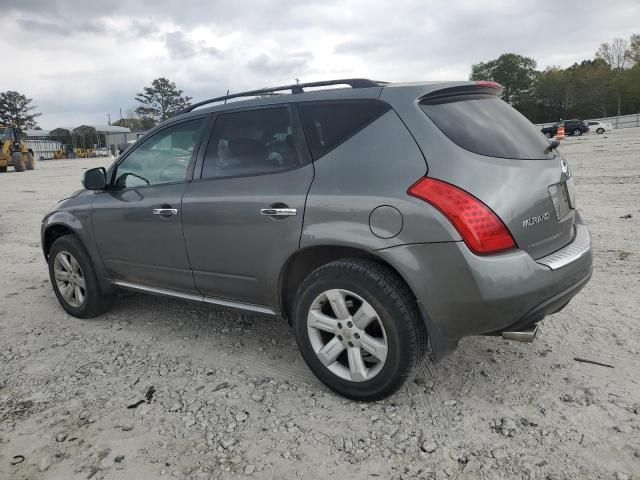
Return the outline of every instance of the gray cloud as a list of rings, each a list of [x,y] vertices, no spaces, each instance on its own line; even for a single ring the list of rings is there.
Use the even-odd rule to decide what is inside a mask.
[[[310,52],[302,52],[290,55],[282,54],[276,56],[272,56],[262,53],[255,57],[247,63],[247,67],[255,73],[277,76],[275,75],[300,74],[304,68],[308,65],[313,56]]]
[[[188,35],[181,31],[173,31],[165,34],[165,43],[168,51],[171,58],[176,60],[183,59],[188,59],[197,55],[207,55],[217,57],[221,57],[221,52],[214,47],[206,45],[206,42],[197,42],[191,39]]]
[[[30,18],[28,19],[18,19],[17,23],[23,30],[44,35],[71,35],[81,33],[101,34],[106,32],[106,28],[103,22],[90,20],[85,22],[71,22],[65,19],[58,18],[54,21]]]

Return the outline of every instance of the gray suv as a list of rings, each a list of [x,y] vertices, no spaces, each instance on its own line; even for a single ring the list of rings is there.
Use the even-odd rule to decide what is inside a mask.
[[[116,291],[121,288],[285,317],[292,326],[304,360],[321,381],[341,395],[358,400],[376,400],[390,395],[411,377],[429,349],[436,361],[453,351],[463,336],[496,335],[515,340],[532,341],[541,319],[562,309],[588,282],[592,269],[591,238],[575,207],[574,181],[567,164],[535,126],[499,98],[501,86],[492,82],[434,82],[391,84],[361,78],[285,86],[225,96],[201,102],[154,128],[109,167],[85,171],[83,189],[58,203],[42,222],[42,244],[55,294],[68,314],[85,319],[106,312]],[[249,100],[226,102],[244,96]]]

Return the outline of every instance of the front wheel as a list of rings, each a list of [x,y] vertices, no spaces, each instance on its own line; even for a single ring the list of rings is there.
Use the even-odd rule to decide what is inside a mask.
[[[582,135],[582,131],[579,129],[575,129],[572,134],[574,135],[572,136],[580,136]]]
[[[55,293],[61,305],[70,315],[80,318],[91,318],[99,315],[109,309],[111,302],[111,297],[103,294],[100,288],[95,271],[89,256],[77,237],[73,235],[66,235],[57,239],[52,246],[48,258],[50,279]]]
[[[23,156],[24,155],[20,152],[14,152],[11,154],[12,164],[16,172],[21,172],[25,170],[25,166]]]
[[[384,398],[395,392],[413,375],[425,355],[427,347],[426,330],[415,299],[407,286],[395,272],[373,261],[361,259],[346,259],[332,262],[319,268],[307,276],[298,290],[294,307],[295,334],[302,356],[309,367],[322,382],[337,393],[355,400],[372,401]]]
[[[596,131],[597,134],[602,134],[606,131],[602,128],[598,128]]]

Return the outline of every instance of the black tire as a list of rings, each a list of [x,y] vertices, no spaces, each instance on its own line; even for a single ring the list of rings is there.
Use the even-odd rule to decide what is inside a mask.
[[[35,162],[33,153],[29,152],[26,157],[26,160],[25,165],[27,170],[34,170],[35,168]]]
[[[48,258],[50,280],[57,298],[61,305],[70,315],[80,318],[93,318],[107,311],[112,306],[112,296],[104,294],[101,289],[91,260],[85,249],[77,237],[72,234],[59,237],[53,244],[50,250]],[[83,303],[79,306],[74,306],[68,303],[60,291],[55,278],[54,269],[54,264],[56,256],[63,251],[71,254],[77,261],[81,269],[85,283],[85,295]]]
[[[582,131],[579,129],[575,129],[572,133],[573,136],[580,136],[582,135]]]
[[[297,341],[304,360],[315,375],[328,387],[337,393],[348,398],[361,401],[374,401],[387,397],[395,392],[406,382],[412,378],[426,354],[428,345],[426,330],[416,301],[408,287],[394,271],[373,261],[364,259],[343,259],[326,264],[309,274],[298,289],[293,310],[294,327]],[[344,379],[335,374],[322,364],[312,346],[307,327],[307,316],[313,302],[321,293],[333,289],[343,289],[352,292],[368,302],[375,310],[386,332],[388,351],[385,362],[381,370],[372,379],[358,382]]]
[[[602,128],[598,128],[596,131],[597,134],[602,134],[606,131]]]
[[[23,156],[21,152],[14,152],[11,154],[12,164],[16,172],[21,172],[25,170],[25,166]]]

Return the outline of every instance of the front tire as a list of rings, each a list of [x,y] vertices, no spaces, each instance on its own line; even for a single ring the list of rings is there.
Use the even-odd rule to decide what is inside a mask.
[[[582,135],[582,131],[579,129],[575,129],[572,134],[574,135],[572,136],[580,136]]]
[[[11,154],[12,164],[16,172],[21,172],[25,170],[25,166],[23,156],[24,155],[20,152],[14,152]]]
[[[602,128],[598,128],[596,131],[597,134],[602,134],[606,131]]]
[[[50,280],[57,298],[61,305],[70,315],[80,318],[92,318],[105,312],[111,307],[111,297],[103,294],[90,258],[83,246],[75,235],[66,235],[57,239],[51,247],[48,258]]]
[[[392,394],[414,375],[427,350],[426,330],[415,299],[406,284],[394,271],[371,260],[359,259],[343,259],[326,264],[309,274],[298,289],[293,311],[295,334],[303,358],[315,375],[328,387],[341,395],[354,400],[371,401],[382,399]]]

